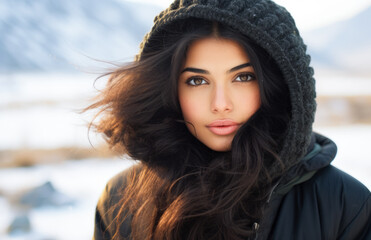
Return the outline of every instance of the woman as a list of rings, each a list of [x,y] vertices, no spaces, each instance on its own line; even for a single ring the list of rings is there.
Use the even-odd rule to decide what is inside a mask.
[[[119,174],[110,180],[97,205],[94,238],[99,239],[370,239],[370,191],[353,178],[330,165],[336,153],[336,145],[330,140],[311,131],[316,106],[313,73],[305,46],[291,17],[285,9],[268,0],[219,0],[183,1],[175,2],[156,17],[152,30],[145,37],[135,61],[112,72],[106,88],[96,103],[88,109],[100,108],[101,119],[94,127],[106,135],[109,144],[139,162],[135,166]]]

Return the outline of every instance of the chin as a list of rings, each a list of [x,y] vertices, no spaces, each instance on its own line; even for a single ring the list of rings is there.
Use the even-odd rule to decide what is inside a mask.
[[[226,152],[231,150],[231,144],[226,144],[228,145],[206,145],[206,146],[215,151],[220,152]]]

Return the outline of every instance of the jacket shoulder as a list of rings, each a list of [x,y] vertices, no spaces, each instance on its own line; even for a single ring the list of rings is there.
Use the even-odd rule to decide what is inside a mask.
[[[371,209],[371,204],[370,191],[356,179],[335,167],[330,165],[320,170],[309,180],[295,186],[284,196],[283,196],[274,221],[273,227],[270,232],[271,239],[338,239],[342,240],[349,239],[370,239]]]
[[[370,193],[369,189],[355,178],[339,169],[331,165],[330,165],[317,172],[314,176],[309,182],[309,184],[315,184],[318,191],[322,191],[322,194],[331,196],[334,190],[338,193],[343,193],[340,195],[353,201],[361,201],[368,197],[369,197]]]
[[[362,206],[370,200],[370,192],[368,188],[356,179],[350,175],[335,167],[331,165],[321,170],[308,182],[303,184],[303,188],[309,188],[313,189],[320,200],[329,203],[327,204],[333,203],[331,204],[337,203],[339,208],[340,206],[343,211],[343,216],[350,216],[357,212],[361,206]]]
[[[320,205],[318,206],[323,206],[323,210],[325,213],[328,208],[330,216],[337,216],[338,224],[338,230],[337,239],[371,239],[371,194],[368,188],[356,179],[350,175],[331,165],[321,170],[320,170],[308,184],[312,184],[317,194]]]
[[[323,233],[321,235],[329,234],[332,237],[336,236],[336,239],[366,239],[370,235],[371,213],[371,197],[370,190],[356,179],[348,174],[333,166],[329,165],[316,173],[313,178],[297,187],[295,190],[298,195],[309,199],[305,202],[313,209],[312,217],[320,222]],[[302,207],[306,210],[306,205]]]
[[[95,222],[94,235],[93,239],[111,239],[114,234],[116,230],[116,225],[115,219],[119,212],[121,207],[120,202],[122,199],[123,190],[125,189],[128,183],[129,178],[133,172],[140,172],[141,166],[139,165],[136,165],[124,170],[117,174],[108,181],[103,191],[100,196],[96,207],[95,218]],[[129,224],[121,224],[120,227],[120,234],[124,236],[128,236],[130,232]]]

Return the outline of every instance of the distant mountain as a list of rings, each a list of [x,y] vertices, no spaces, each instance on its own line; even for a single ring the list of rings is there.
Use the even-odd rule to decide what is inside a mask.
[[[39,0],[35,1],[25,0],[1,0],[0,9],[0,72],[29,71],[70,71],[75,69],[92,70],[96,67],[107,66],[104,62],[125,61],[131,60],[138,51],[139,44],[145,33],[149,31],[152,25],[154,16],[162,10],[158,6],[122,0]],[[322,67],[356,71],[362,73],[371,73],[371,6],[351,19],[308,32],[304,32],[303,36],[313,60],[313,65]]]
[[[371,6],[348,20],[343,21],[321,28],[303,34],[304,39],[308,46],[308,49],[312,57],[314,65],[330,68],[343,69],[341,70],[363,73],[371,74]]]
[[[88,68],[97,63],[94,59],[105,61],[120,61],[131,60],[138,50],[139,45],[145,33],[150,30],[155,15],[161,10],[157,6],[120,0],[39,0],[35,1],[25,0],[2,0],[0,6],[0,72],[27,71],[68,71],[77,68]]]

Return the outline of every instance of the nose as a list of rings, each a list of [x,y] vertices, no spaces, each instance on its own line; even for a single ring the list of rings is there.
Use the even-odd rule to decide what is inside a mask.
[[[217,113],[228,112],[232,111],[233,107],[233,104],[230,97],[231,97],[229,92],[227,88],[224,86],[216,86],[213,92],[213,94],[211,104],[211,108],[212,112]]]

